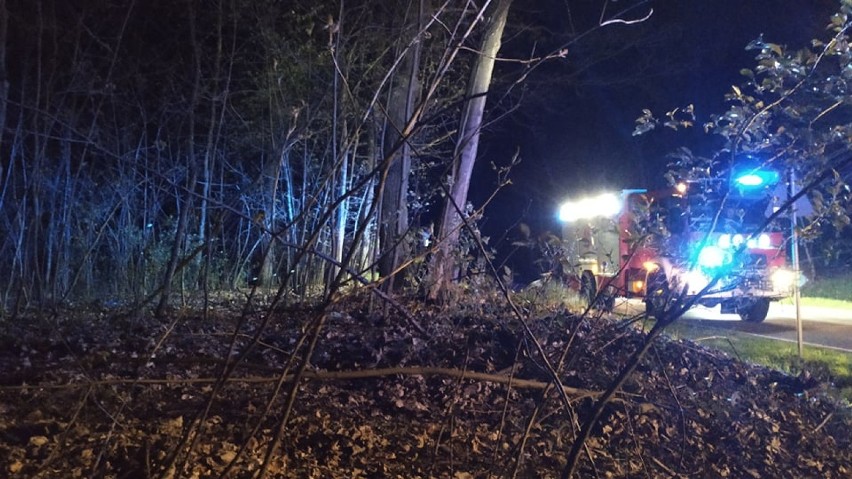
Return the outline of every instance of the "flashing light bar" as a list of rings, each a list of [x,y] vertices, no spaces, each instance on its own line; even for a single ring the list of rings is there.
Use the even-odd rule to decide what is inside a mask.
[[[739,247],[745,240],[744,235],[738,234],[733,235],[727,234],[723,234],[719,236],[717,244],[720,248],[726,249],[732,247],[730,246]],[[750,238],[747,242],[747,248],[768,249],[772,248],[772,243],[770,235],[762,232],[757,238]]]
[[[605,193],[596,196],[575,201],[569,201],[562,204],[559,209],[559,220],[565,222],[572,222],[584,219],[589,219],[597,217],[611,217],[616,215],[621,211],[622,203],[620,196],[612,193]]]

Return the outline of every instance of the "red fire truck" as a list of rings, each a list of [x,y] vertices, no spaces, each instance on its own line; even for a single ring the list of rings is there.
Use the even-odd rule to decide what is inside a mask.
[[[563,226],[564,259],[563,266],[570,284],[590,305],[611,310],[617,297],[642,298],[649,315],[656,316],[673,302],[691,300],[708,307],[721,306],[721,313],[737,313],[744,321],[761,322],[766,318],[770,302],[791,296],[795,275],[787,265],[784,233],[781,224],[761,229],[773,207],[773,186],[778,183],[779,175],[756,168],[738,169],[728,187],[723,187],[720,181],[709,180],[678,183],[675,187],[659,191],[625,190],[618,194],[603,194],[562,204],[559,213]]]

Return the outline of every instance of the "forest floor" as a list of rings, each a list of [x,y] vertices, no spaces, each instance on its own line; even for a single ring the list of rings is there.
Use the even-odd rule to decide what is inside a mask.
[[[531,315],[527,323],[553,365],[564,359],[561,376],[566,395],[542,389],[549,377],[531,341],[522,339],[523,324],[489,300],[454,306],[454,311],[412,303],[405,306],[426,333],[418,332],[401,313],[372,311],[369,300],[351,297],[320,316],[309,308],[292,308],[267,315],[262,308],[243,311],[240,302],[216,304],[207,315],[192,310],[178,311],[163,320],[88,307],[0,320],[0,477],[96,478],[254,477],[268,456],[267,477],[318,478],[447,478],[560,477],[573,441],[598,397],[642,342],[642,331],[626,319],[583,318],[564,312]],[[660,339],[612,402],[586,444],[576,477],[852,478],[852,409],[832,396],[830,378],[805,373],[795,377],[745,363],[693,342]],[[307,345],[299,340],[313,328],[324,317],[314,352],[289,406],[292,378]],[[227,364],[233,366],[226,382],[216,383]],[[254,336],[258,343],[245,353]]]

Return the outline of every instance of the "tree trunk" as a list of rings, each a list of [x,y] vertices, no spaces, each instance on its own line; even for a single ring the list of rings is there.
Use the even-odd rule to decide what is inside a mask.
[[[397,270],[404,259],[408,256],[403,238],[409,228],[408,217],[407,197],[411,164],[411,147],[407,141],[403,142],[401,148],[392,151],[402,138],[402,132],[409,120],[413,116],[419,91],[419,74],[422,41],[417,41],[409,51],[399,53],[405,55],[400,65],[400,71],[392,84],[388,106],[388,116],[384,130],[384,158],[391,157],[385,178],[381,201],[379,240],[381,251],[378,264],[380,276],[388,278],[383,285],[386,291],[391,292],[400,284],[394,280],[400,274]],[[419,10],[413,25],[417,33],[423,29],[425,9],[423,0],[419,1]],[[407,38],[405,31],[410,29],[408,25],[404,25],[401,38]]]
[[[495,0],[487,19],[486,30],[478,56],[472,70],[467,93],[467,101],[463,110],[454,156],[452,173],[448,183],[449,195],[443,209],[438,237],[439,245],[433,260],[431,270],[431,282],[428,297],[433,300],[438,298],[452,280],[458,266],[453,252],[458,245],[459,235],[463,222],[458,210],[463,211],[465,207],[474,164],[476,158],[487,93],[491,80],[495,59],[501,45],[501,39],[512,0]]]
[[[0,0],[0,146],[2,146],[5,129],[6,111],[8,96],[9,84],[6,66],[6,46],[8,26],[8,14],[6,6],[6,0]],[[3,176],[3,168],[0,164],[0,180]]]
[[[202,73],[200,56],[197,47],[194,51],[195,67],[192,96],[188,120],[189,128],[186,194],[186,198],[182,205],[180,201],[180,194],[177,194],[175,200],[179,210],[174,242],[164,276],[160,300],[155,311],[156,317],[163,317],[169,304],[173,281],[187,237],[189,217],[189,213],[193,203],[193,195],[198,175],[196,164],[195,136],[196,132],[196,110],[199,104]],[[190,3],[189,8],[189,18],[190,36],[194,45],[198,45],[196,26],[196,12]]]
[[[187,234],[188,217],[189,211],[192,206],[192,198],[191,191],[197,180],[197,174],[194,167],[191,163],[188,168],[191,170],[187,182],[187,191],[185,201],[181,205],[179,195],[176,196],[176,200],[179,210],[174,242],[164,276],[160,300],[155,311],[156,317],[164,317],[168,306],[173,281],[181,255]]]
[[[334,27],[330,28],[329,46],[332,50],[333,62],[336,66],[333,79],[332,143],[332,151],[333,165],[340,170],[333,169],[331,173],[333,179],[333,190],[332,199],[336,194],[344,197],[348,189],[348,152],[345,146],[341,151],[341,143],[345,143],[345,127],[342,123],[343,97],[341,93],[341,72],[345,67],[338,62],[345,56],[341,54],[342,27],[344,10],[343,1],[341,1],[338,17]],[[348,200],[344,200],[338,207],[332,225],[332,249],[333,257],[338,264],[342,262],[346,232],[346,223],[348,215]],[[332,265],[327,276],[326,287],[331,286],[331,282],[338,274],[339,270],[337,266]]]

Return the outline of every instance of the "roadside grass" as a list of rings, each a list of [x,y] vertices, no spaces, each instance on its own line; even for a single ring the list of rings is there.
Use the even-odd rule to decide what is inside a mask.
[[[802,294],[806,297],[815,297],[839,300],[844,301],[852,301],[852,276],[848,275],[822,278],[806,283],[802,288]]]
[[[827,381],[833,386],[828,393],[844,400],[848,403],[852,403],[852,353],[806,345],[803,350],[803,358],[798,358],[797,344],[781,341],[768,339],[728,330],[723,331],[713,328],[696,325],[687,320],[680,320],[667,328],[666,333],[674,339],[689,339],[717,350],[723,351],[742,360],[772,368],[793,375],[809,374],[821,381]]]
[[[807,282],[801,289],[801,304],[813,306],[829,307],[843,309],[852,309],[852,276],[851,275],[840,276],[821,278]],[[782,304],[793,304],[793,298],[788,298],[782,301]]]
[[[806,297],[802,296],[800,305],[820,307],[837,308],[837,309],[852,310],[852,301],[846,301],[820,297]],[[779,303],[781,304],[792,305],[795,301],[791,298],[786,298]]]

